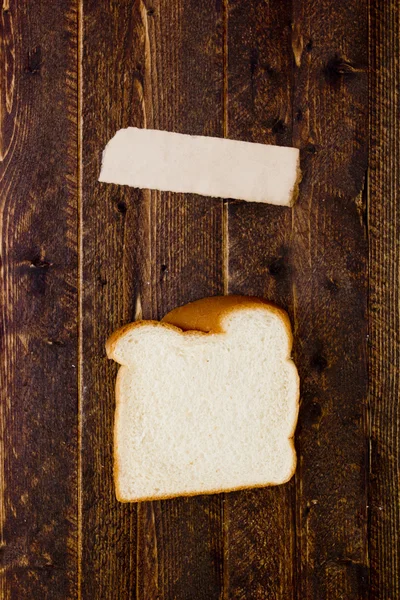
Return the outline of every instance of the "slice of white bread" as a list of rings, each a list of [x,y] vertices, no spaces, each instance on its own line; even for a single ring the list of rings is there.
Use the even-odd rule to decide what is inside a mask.
[[[234,490],[280,484],[289,480],[295,471],[296,461],[293,439],[298,414],[299,382],[296,368],[290,357],[292,342],[290,322],[284,311],[258,298],[239,296],[226,296],[202,299],[172,311],[161,321],[140,321],[127,325],[112,335],[106,345],[108,357],[121,364],[117,379],[114,442],[116,495],[120,501],[129,502]]]

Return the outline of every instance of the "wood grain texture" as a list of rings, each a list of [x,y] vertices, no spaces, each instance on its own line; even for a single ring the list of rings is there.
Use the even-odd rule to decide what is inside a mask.
[[[4,600],[29,600],[33,598],[76,599],[77,583],[77,415],[76,410],[77,318],[77,224],[76,105],[77,16],[73,0],[57,3],[41,0],[31,12],[29,2],[3,2],[0,14],[0,185],[1,275],[0,441],[0,596]]]
[[[159,318],[175,306],[200,297],[222,292],[222,202],[198,197],[137,191],[97,183],[101,150],[117,129],[131,125],[161,128],[184,132],[222,135],[222,66],[220,9],[213,4],[201,8],[194,2],[116,3],[87,1],[84,5],[83,107],[84,111],[83,150],[83,382],[83,554],[82,597],[115,598],[116,589],[120,598],[171,598],[206,599],[219,597],[222,582],[222,497],[201,497],[123,506],[115,501],[112,477],[112,431],[116,366],[107,363],[104,346],[107,337],[118,326],[138,318]]]
[[[400,222],[400,196],[399,179],[400,145],[399,119],[400,59],[400,7],[398,2],[386,2],[375,0],[371,5],[370,48],[370,158],[368,215],[370,267],[369,338],[371,449],[369,493],[370,525],[369,533],[371,570],[371,600],[394,600],[400,597],[400,451],[399,366],[400,349],[399,342],[400,318],[399,314]]]
[[[366,536],[367,515],[366,347],[367,251],[363,191],[367,157],[367,12],[365,3],[335,4],[304,1],[294,3],[285,19],[283,2],[275,12],[275,4],[253,3],[250,10],[234,3],[228,14],[233,31],[229,49],[228,108],[228,128],[261,142],[275,134],[275,142],[301,147],[304,178],[298,203],[290,216],[273,211],[272,207],[250,207],[234,203],[229,210],[229,292],[264,294],[289,310],[295,328],[295,356],[302,382],[302,402],[296,440],[299,457],[295,496],[289,487],[269,491],[271,500],[262,492],[252,492],[252,499],[236,497],[229,553],[233,558],[232,597],[262,598],[265,593],[284,598],[365,598],[368,582]],[[251,569],[237,560],[246,545],[250,550]],[[254,519],[236,517],[250,508],[259,516]],[[293,531],[292,506],[296,506],[296,540]],[[262,31],[274,32],[273,36],[264,41]]]
[[[117,129],[131,124],[135,117],[135,108],[141,105],[141,92],[140,81],[145,41],[139,4],[130,1],[110,2],[84,1],[82,19],[82,107],[83,117],[81,219],[81,273],[82,299],[81,310],[82,344],[81,389],[82,437],[81,478],[82,550],[79,589],[82,598],[107,599],[135,597],[136,579],[137,505],[119,504],[115,498],[113,478],[113,438],[114,386],[117,369],[105,356],[104,343],[111,330],[130,320],[134,309],[134,299],[132,291],[133,261],[137,246],[129,240],[134,240],[137,223],[135,216],[137,193],[124,187],[99,185],[97,181],[100,169],[101,151]]]
[[[255,142],[291,145],[292,52],[291,47],[291,2],[267,2],[257,0],[250,3],[229,2],[227,14],[227,131],[229,137]],[[286,600],[294,599],[294,544],[295,540],[294,507],[294,482],[281,486],[240,492],[227,495],[225,506],[225,532],[226,545],[224,598],[235,600],[272,598]],[[254,295],[264,297],[287,309],[291,304],[291,280],[286,258],[291,230],[291,210],[280,207],[236,202],[230,202],[226,212],[228,293]]]
[[[146,126],[185,133],[222,135],[222,84],[223,68],[221,48],[221,11],[214,3],[201,5],[192,0],[185,2],[154,2],[146,23],[147,31],[146,64],[144,75],[143,114]],[[160,318],[174,307],[195,299],[223,292],[222,258],[222,202],[190,195],[149,192],[143,194],[138,236],[132,243],[139,243],[143,252],[141,263],[136,265],[135,296],[144,318]],[[222,497],[202,496],[194,498],[180,498],[167,501],[141,504],[138,509],[137,598],[180,598],[188,600],[218,598],[222,587]]]
[[[368,139],[368,100],[367,73],[368,61],[367,2],[358,0],[330,3],[308,0],[294,3],[293,22],[293,48],[295,60],[293,106],[293,142],[302,149],[304,177],[299,201],[293,210],[292,237],[288,259],[292,272],[295,339],[295,357],[302,384],[302,398],[296,440],[299,458],[296,480],[297,575],[296,580],[296,598],[361,600],[368,596],[367,513],[367,493],[368,441],[366,417],[367,389],[367,243],[365,195]]]
[[[369,33],[370,169],[366,187],[367,133],[368,0],[219,0],[199,3],[194,0],[105,0],[17,2],[3,0],[0,10],[0,215],[1,241],[0,474],[0,599],[17,600],[43,598],[66,600],[182,600],[362,600],[396,600],[400,596],[399,299],[399,5],[392,0],[370,0]],[[263,295],[287,309],[295,327],[294,357],[302,380],[302,400],[296,440],[299,462],[295,480],[276,488],[138,504],[118,504],[115,499],[112,472],[115,365],[105,359],[104,342],[113,329],[136,318],[159,318],[176,306],[201,297],[225,292]],[[133,125],[300,147],[304,174],[299,201],[293,210],[185,195],[142,191],[97,183],[102,148],[119,128]],[[367,417],[367,354],[369,358],[369,424]]]

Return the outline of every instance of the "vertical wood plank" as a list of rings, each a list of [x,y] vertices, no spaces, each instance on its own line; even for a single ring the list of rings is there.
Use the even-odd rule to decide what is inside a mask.
[[[368,215],[370,259],[369,348],[371,429],[370,491],[369,498],[370,524],[371,600],[394,600],[400,597],[400,421],[399,398],[399,311],[400,225],[399,164],[400,159],[399,104],[400,74],[400,7],[398,2],[387,2],[376,0],[371,2],[370,27],[370,162]]]
[[[147,127],[196,134],[222,135],[222,92],[223,72],[221,7],[216,3],[199,3],[194,0],[183,2],[153,2],[151,12],[146,21],[147,42],[144,81],[144,110]],[[145,318],[160,318],[171,309],[186,302],[223,291],[222,248],[222,201],[190,195],[149,192],[143,195],[138,241],[144,254],[136,272],[136,303]],[[181,498],[139,505],[138,510],[137,598],[176,598],[189,600],[218,598],[222,587],[222,497],[201,496],[193,498]]]
[[[253,0],[249,2],[227,2],[227,127],[228,137],[255,142],[290,145],[292,140],[292,101],[291,2]],[[227,495],[225,506],[226,553],[225,572],[225,597],[234,600],[242,600],[270,598],[288,600],[294,597],[294,481],[282,486],[240,492]],[[292,284],[287,258],[291,234],[291,209],[265,205],[231,202],[227,211],[227,250],[228,292],[261,296],[275,302],[286,309],[291,308]]]
[[[83,365],[83,558],[82,587],[83,597],[116,598],[218,598],[221,590],[222,538],[222,501],[220,497],[189,498],[135,505],[122,505],[115,502],[112,475],[112,431],[116,366],[107,363],[103,347],[107,336],[117,327],[136,318],[159,318],[173,307],[203,296],[222,292],[222,202],[198,197],[137,191],[97,183],[101,149],[118,128],[133,125],[204,134],[222,134],[222,65],[220,8],[218,3],[202,6],[192,2],[104,2],[84,1],[83,111],[83,351],[85,358]]]
[[[142,73],[145,57],[145,32],[139,3],[123,0],[116,3],[111,1],[84,0],[82,10],[82,128],[81,257],[82,297],[81,316],[82,338],[81,377],[81,416],[82,540],[81,577],[80,589],[82,598],[122,599],[135,598],[136,580],[137,513],[135,504],[119,504],[115,498],[113,478],[113,437],[114,388],[117,367],[106,359],[104,345],[110,331],[133,318],[134,302],[132,290],[133,262],[136,251],[135,240],[138,224],[136,203],[139,197],[133,190],[120,186],[100,185],[97,181],[99,175],[102,149],[118,128],[143,124],[140,107],[142,100]]]
[[[77,427],[76,415],[77,395],[76,373],[77,359],[77,128],[77,14],[75,1],[55,2],[40,0],[32,11],[30,2],[3,2],[0,14],[0,191],[1,267],[0,448],[0,597],[5,600],[29,600],[33,598],[74,599],[77,593],[77,463],[76,459]]]
[[[317,600],[343,598],[347,600],[364,599],[368,596],[367,503],[368,441],[366,418],[367,383],[366,341],[367,337],[367,270],[366,189],[368,106],[367,72],[368,60],[367,1],[323,2],[315,0],[302,0],[293,4],[293,49],[295,58],[293,112],[293,141],[303,149],[304,176],[301,196],[293,211],[292,240],[290,255],[293,283],[293,310],[295,326],[295,360],[299,367],[302,384],[302,398],[297,438],[299,461],[297,472],[297,554],[299,558],[296,589],[297,597]]]
[[[302,405],[297,436],[299,456],[296,491],[298,514],[296,530],[296,546],[300,561],[293,583],[290,564],[293,522],[290,516],[290,505],[294,500],[287,488],[285,500],[276,498],[276,511],[281,520],[271,519],[276,529],[266,543],[269,509],[256,523],[258,549],[262,540],[266,551],[258,554],[259,570],[244,568],[241,582],[240,569],[234,569],[232,597],[261,597],[271,584],[270,593],[311,598],[360,598],[365,595],[367,583],[366,520],[366,470],[367,466],[366,405],[366,265],[367,253],[363,186],[367,155],[367,113],[366,90],[367,41],[366,3],[331,7],[330,3],[296,2],[291,10],[291,54],[293,63],[293,101],[279,89],[272,97],[260,92],[261,104],[275,111],[273,121],[257,120],[261,136],[269,129],[280,136],[275,143],[293,144],[302,148],[302,161],[305,172],[301,195],[290,224],[282,215],[272,231],[263,220],[263,207],[255,207],[251,219],[240,205],[232,204],[229,210],[229,290],[264,294],[288,309],[295,325],[295,355],[302,381]],[[247,51],[251,85],[244,83],[245,67],[239,62],[236,88],[228,83],[228,114],[235,109],[235,125],[248,121],[250,130],[257,99],[257,90],[265,88],[267,77],[279,75],[269,59],[275,55],[270,48],[262,71],[259,66],[258,32]],[[243,46],[252,36],[252,27],[239,28],[250,16],[256,24],[263,14],[273,15],[275,3],[252,3],[245,8],[235,2],[230,5],[229,22],[238,14],[233,41],[228,43],[228,61],[230,78]],[[236,512],[232,537],[247,545],[252,531],[246,518],[241,533]],[[270,553],[274,545],[286,549],[284,569],[271,571],[279,574],[276,582],[271,579],[270,561],[284,556],[283,552]],[[271,37],[278,27],[269,27],[263,23]],[[254,75],[261,72],[263,76],[255,85]],[[289,61],[282,70],[292,72]],[[343,329],[334,336],[339,322]],[[343,461],[349,466],[346,472],[342,469]],[[280,511],[286,506],[286,520]],[[286,56],[281,48],[277,57]]]

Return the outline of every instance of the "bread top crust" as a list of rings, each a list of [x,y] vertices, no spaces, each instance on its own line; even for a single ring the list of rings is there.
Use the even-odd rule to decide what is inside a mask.
[[[206,333],[221,333],[225,331],[223,325],[224,318],[233,311],[249,308],[265,308],[279,315],[290,330],[290,324],[287,313],[273,304],[266,301],[260,298],[247,296],[232,295],[230,296],[221,296],[209,297],[198,300],[177,308],[165,315],[161,322],[171,324],[185,331],[194,330]]]
[[[257,297],[237,295],[221,296],[208,297],[188,303],[169,312],[160,321],[146,320],[137,321],[126,325],[114,332],[106,342],[106,350],[108,358],[114,358],[115,348],[119,340],[127,333],[136,328],[150,325],[167,327],[185,334],[198,333],[224,333],[224,320],[231,312],[244,309],[263,308],[278,315],[284,324],[289,339],[289,350],[291,350],[293,338],[290,321],[286,312],[274,304]]]

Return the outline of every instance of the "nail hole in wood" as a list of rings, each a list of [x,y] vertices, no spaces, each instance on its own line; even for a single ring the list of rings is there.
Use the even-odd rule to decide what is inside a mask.
[[[313,155],[316,154],[317,150],[316,146],[314,144],[310,143],[305,147],[306,152]]]
[[[345,58],[335,53],[335,56],[329,60],[324,69],[325,78],[328,83],[333,84],[337,84],[341,79],[348,80],[352,79],[361,71],[355,65]]]
[[[257,48],[252,48],[250,54],[250,66],[251,76],[253,77],[255,74],[257,70],[258,66],[259,53]]]
[[[328,362],[326,358],[321,354],[318,352],[312,356],[311,361],[311,367],[315,369],[316,371],[320,373],[324,371],[328,366]]]
[[[36,255],[30,262],[32,263],[30,264],[31,268],[45,269],[47,269],[53,264],[48,261],[42,259],[40,255]]]
[[[27,65],[26,71],[33,75],[39,74],[42,66],[42,53],[41,46],[37,46],[28,52]]]
[[[120,213],[122,214],[126,214],[127,210],[127,206],[125,202],[123,201],[119,201],[117,204],[117,208]]]
[[[266,73],[271,77],[272,77],[277,74],[277,72],[275,68],[268,64],[265,64],[263,68]]]
[[[317,401],[313,401],[308,407],[308,419],[313,423],[317,422],[320,418],[322,414],[322,409],[320,405]]]
[[[277,134],[279,134],[284,132],[287,130],[287,126],[285,122],[281,119],[278,119],[274,124],[272,127],[272,133]]]
[[[338,282],[334,279],[330,277],[327,277],[326,283],[326,287],[331,293],[335,293],[338,292],[339,288],[339,286]]]
[[[59,347],[65,347],[65,343],[61,341],[58,340],[48,339],[47,342],[48,345]]]
[[[286,266],[283,257],[277,257],[269,266],[269,272],[272,276],[276,278],[280,278],[284,276],[286,271]]]

